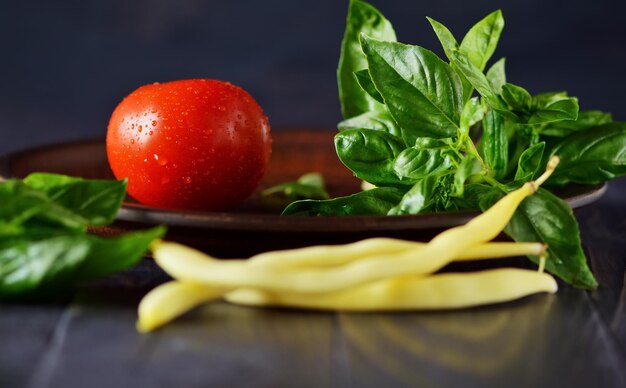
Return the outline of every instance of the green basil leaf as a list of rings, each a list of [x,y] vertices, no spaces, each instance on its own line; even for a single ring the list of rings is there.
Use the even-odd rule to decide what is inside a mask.
[[[452,198],[456,206],[457,210],[475,210],[480,208],[479,204],[484,195],[492,191],[494,187],[481,183],[469,183],[464,185],[463,191],[463,195]]]
[[[356,77],[357,81],[360,86],[367,94],[380,103],[384,104],[383,98],[377,90],[371,78],[367,69],[364,69],[359,71],[354,72],[354,76]]]
[[[451,169],[453,165],[453,161],[447,149],[435,148],[424,148],[412,147],[404,150],[397,156],[394,162],[393,167],[394,172],[402,179],[412,182],[419,180],[431,175],[438,175]]]
[[[562,99],[549,103],[549,104],[534,111],[528,120],[528,124],[532,125],[546,123],[555,122],[565,120],[575,120],[577,119],[579,107],[577,99],[573,97],[567,97],[569,98]]]
[[[480,161],[472,155],[467,155],[461,162],[459,166],[454,175],[454,191],[453,196],[460,197],[464,194],[465,183],[468,178],[481,172],[482,168]]]
[[[505,122],[504,117],[494,110],[488,111],[483,120],[483,134],[481,140],[484,157],[485,162],[490,169],[493,175],[497,179],[501,179],[506,175],[508,167],[509,157],[509,143],[505,127]]]
[[[460,133],[464,135],[468,134],[471,127],[483,119],[485,113],[482,105],[478,97],[474,97],[467,102],[465,104],[461,114],[460,123]]]
[[[455,51],[453,55],[452,61],[467,79],[489,105],[491,108],[512,119],[517,120],[517,116],[509,110],[505,103],[500,97],[498,92],[494,88],[480,69],[475,66],[469,59],[469,58],[460,51]]]
[[[626,174],[626,123],[615,122],[575,133],[563,139],[554,147],[544,161],[548,160],[552,156],[557,154],[560,158],[560,163],[550,179],[549,183],[561,185],[571,182],[586,184],[597,184]]]
[[[496,49],[501,33],[504,27],[504,21],[501,10],[496,10],[481,20],[472,27],[465,36],[459,47],[461,52],[463,52],[476,67],[482,72],[485,68],[488,61]]]
[[[342,163],[351,170],[359,178],[377,186],[392,185],[400,183],[400,179],[394,171],[394,162],[397,156],[404,150],[405,146],[404,142],[400,139],[385,132],[365,129],[355,129],[351,130],[345,130],[339,133],[335,137],[335,146],[337,154]]]
[[[505,83],[502,87],[502,97],[509,107],[514,111],[529,114],[532,109],[533,99],[529,92],[523,88],[513,84]]]
[[[540,142],[525,150],[521,155],[518,162],[518,168],[515,177],[515,181],[524,182],[530,181],[534,177],[541,167],[541,163],[546,144],[545,142]]]
[[[421,137],[416,139],[414,143],[414,147],[418,149],[425,148],[434,149],[449,150],[453,147],[454,142],[453,138],[439,138]]]
[[[424,136],[435,137],[449,137],[456,134],[463,102],[463,91],[459,77],[452,68],[433,53],[421,47],[392,42],[384,42],[363,36],[362,47],[367,57],[371,77],[377,89],[383,97],[390,112],[401,128],[416,137]]]
[[[597,288],[597,282],[589,268],[581,245],[580,234],[577,222],[569,205],[559,198],[547,191],[540,188],[535,194],[525,199],[521,204],[505,229],[505,233],[518,242],[543,242],[549,245],[548,252],[549,256],[546,262],[546,270],[567,282],[577,287],[592,289]],[[488,195],[484,195],[480,206],[484,211],[505,194],[492,191]],[[533,262],[538,263],[538,257],[529,257]]]
[[[308,173],[303,175],[293,182],[288,182],[276,185],[262,191],[261,194],[265,204],[273,208],[282,209],[290,203],[297,200],[310,199],[329,199],[330,197],[326,190],[323,176],[318,173]]]
[[[19,180],[8,180],[0,183],[0,221],[4,223],[12,225],[14,231],[21,230],[23,225],[32,220],[49,223],[59,227],[77,231],[85,230],[86,222],[81,216],[51,200],[43,191],[37,190],[27,185]]]
[[[454,51],[458,50],[459,46],[453,35],[444,25],[429,17],[427,18],[440,42],[447,58],[451,60]],[[463,92],[463,102],[469,100],[473,91],[473,87],[456,67],[452,62],[451,65],[452,69],[458,74],[461,81]]]
[[[564,137],[576,132],[588,129],[594,127],[610,123],[612,122],[612,114],[599,111],[581,111],[578,115],[577,119],[572,121],[560,121],[547,124],[546,126],[540,129],[540,134],[545,136],[558,137]]]
[[[344,119],[354,117],[366,112],[381,109],[381,105],[360,87],[353,74],[354,72],[367,68],[367,61],[360,45],[360,35],[364,34],[382,40],[395,41],[396,37],[392,25],[376,8],[362,1],[356,0],[351,0],[349,6],[345,32],[342,40],[341,51],[337,73],[337,79],[342,112]]]
[[[128,268],[135,264],[141,259],[153,240],[162,237],[165,231],[162,226],[150,230],[135,232],[119,237],[105,239],[85,234],[71,234],[56,236],[34,241],[26,237],[18,241],[14,240],[9,244],[2,244],[0,248],[0,297],[12,297],[28,293],[60,287],[65,288],[83,281],[103,277]]]
[[[389,210],[388,215],[396,215],[417,214],[429,208],[433,203],[433,197],[435,193],[438,177],[432,175],[423,178],[419,181],[410,189],[406,192],[398,204]]]
[[[403,135],[401,130],[395,122],[391,115],[386,109],[382,111],[377,111],[367,112],[357,116],[341,121],[338,125],[338,129],[342,131],[350,129],[371,129],[386,132],[399,138]]]
[[[71,210],[75,214],[82,218],[85,224],[95,226],[110,224],[115,218],[119,208],[126,195],[126,180],[90,180],[49,173],[33,173],[24,179],[25,184],[37,190],[45,192],[48,197],[57,204]]]
[[[386,215],[392,207],[396,205],[402,198],[404,191],[390,187],[380,187],[357,193],[352,195],[325,200],[304,200],[294,202],[284,209],[282,215],[317,216],[336,216],[359,215]]]
[[[502,58],[493,64],[486,74],[486,78],[494,90],[497,94],[501,94],[503,85],[506,83],[505,62],[505,58]]]
[[[452,54],[460,48],[455,38],[448,28],[441,23],[429,17],[427,17],[428,22],[430,23],[436,35],[439,40],[446,55],[448,59],[452,59]]]
[[[568,94],[564,90],[559,92],[553,92],[541,93],[533,96],[533,102],[534,106],[540,108],[544,108],[549,105],[555,102],[569,98]]]

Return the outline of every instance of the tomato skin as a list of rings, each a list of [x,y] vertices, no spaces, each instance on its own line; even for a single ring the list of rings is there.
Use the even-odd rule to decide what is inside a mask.
[[[132,92],[115,108],[108,126],[106,142],[108,160],[115,177],[119,179],[128,178],[128,194],[146,205],[163,208],[216,211],[231,209],[251,195],[264,175],[271,153],[271,139],[268,121],[261,108],[251,96],[241,88],[223,81],[206,79],[193,79],[145,85]]]

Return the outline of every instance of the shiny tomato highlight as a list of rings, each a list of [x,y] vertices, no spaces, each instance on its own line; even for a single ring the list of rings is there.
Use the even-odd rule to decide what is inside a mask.
[[[231,209],[251,195],[265,173],[271,152],[270,128],[267,118],[258,104],[246,91],[228,82],[206,79],[194,79],[144,85],[126,97],[115,109],[109,122],[106,141],[108,161],[117,179],[128,178],[128,194],[144,204],[162,208],[216,211]]]

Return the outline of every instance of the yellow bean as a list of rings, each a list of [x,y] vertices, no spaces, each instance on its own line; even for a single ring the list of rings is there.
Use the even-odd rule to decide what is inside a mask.
[[[257,257],[249,263],[218,261],[190,248],[171,243],[156,242],[153,251],[157,263],[173,276],[184,281],[168,283],[154,290],[144,298],[140,306],[139,330],[151,330],[203,302],[214,299],[227,292],[226,299],[232,302],[249,305],[278,305],[313,308],[363,311],[376,310],[457,308],[510,300],[538,292],[556,292],[556,283],[551,276],[542,272],[541,264],[539,272],[515,269],[500,269],[475,273],[445,274],[422,277],[439,269],[456,257],[465,257],[469,254],[488,257],[500,257],[505,253],[526,254],[529,248],[544,258],[545,248],[539,244],[511,244],[484,244],[502,230],[522,200],[535,191],[537,186],[547,179],[558,163],[558,157],[549,161],[547,171],[534,183],[530,183],[504,197],[491,208],[465,225],[447,230],[425,245],[401,242],[391,246],[380,241],[366,241],[346,247],[333,248],[343,255],[340,259],[323,259],[329,248],[312,248],[296,252],[293,263],[297,266],[341,266],[294,271],[287,268],[277,268],[289,251]],[[363,247],[377,248],[364,259],[360,259]],[[396,248],[398,253],[394,256],[388,257]],[[416,253],[423,257],[416,261]]]
[[[311,269],[281,273],[267,268],[259,267],[253,269],[236,262],[218,261],[190,248],[170,243],[156,244],[153,254],[156,261],[163,269],[176,279],[222,287],[250,287],[270,290],[318,293],[335,291],[382,279],[406,275],[425,275],[437,271],[468,249],[483,243],[496,237],[506,225],[522,200],[536,191],[535,183],[527,183],[519,189],[505,196],[489,209],[466,224],[449,229],[441,233],[418,252],[422,259],[416,259],[416,252],[409,250],[391,257],[387,255],[376,255],[337,268],[327,269]],[[542,177],[551,174],[550,169]]]
[[[426,309],[431,310],[460,308],[509,301],[540,292],[553,293],[557,291],[557,284],[553,277],[548,274],[529,270],[508,268],[466,273],[446,273],[425,277],[404,277],[382,280],[348,289],[329,293],[315,294],[308,294],[289,292],[274,292],[255,289],[237,289],[226,294],[225,299],[232,303],[251,306],[280,306],[313,309],[345,311],[374,311]]]
[[[342,265],[371,256],[386,254],[391,255],[413,249],[416,254],[427,245],[426,243],[387,238],[370,238],[353,243],[342,245],[314,246],[296,249],[266,252],[252,257],[248,259],[251,266],[260,266],[287,269],[293,269],[307,267],[329,267]],[[495,242],[497,243],[487,243],[472,247],[461,253],[456,259],[463,261],[518,256],[537,256],[545,251],[545,245],[537,243]]]
[[[219,289],[205,285],[200,285],[192,283],[183,283],[174,281],[163,284],[152,290],[141,300],[138,310],[139,318],[137,324],[137,330],[141,332],[148,332],[153,330],[158,327],[163,325],[199,305],[222,296],[227,290],[223,289]]]

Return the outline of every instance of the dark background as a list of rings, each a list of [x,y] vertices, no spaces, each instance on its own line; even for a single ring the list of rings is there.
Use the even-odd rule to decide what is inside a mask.
[[[333,127],[340,117],[335,78],[335,72],[348,0],[293,1],[279,0],[199,1],[105,0],[41,1],[2,1],[0,11],[0,42],[2,47],[0,65],[0,152],[32,145],[85,137],[104,136],[110,113],[122,98],[140,85],[157,81],[201,77],[228,80],[245,88],[260,102],[274,127]],[[372,1],[394,24],[400,41],[421,45],[441,53],[439,45],[424,16],[429,15],[446,24],[459,40],[473,23],[495,9],[503,8],[506,26],[494,59],[506,55],[509,80],[535,92],[565,89],[580,99],[582,109],[601,109],[612,112],[617,120],[626,120],[626,85],[625,6],[616,1],[599,0],[582,2],[535,0],[501,2],[484,0],[428,1]]]

